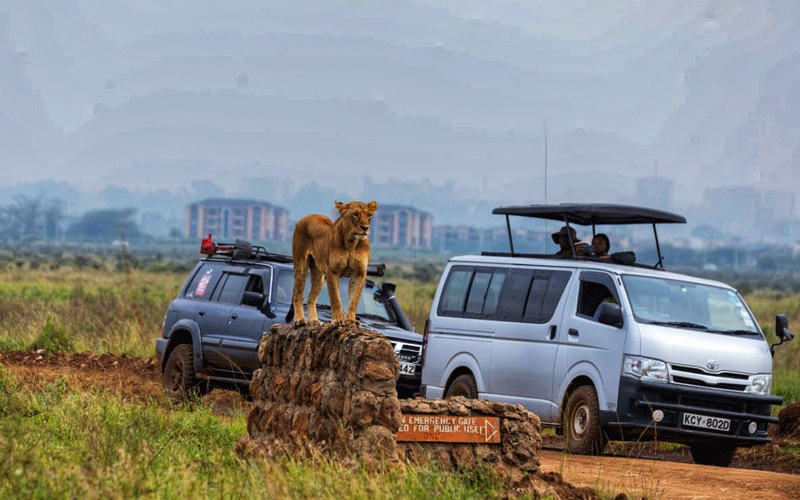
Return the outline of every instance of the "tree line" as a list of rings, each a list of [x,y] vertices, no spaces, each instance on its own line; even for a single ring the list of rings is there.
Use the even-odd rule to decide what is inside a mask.
[[[41,240],[55,240],[62,239],[77,240],[110,241],[121,239],[132,241],[140,240],[145,237],[134,220],[136,208],[91,210],[76,219],[67,217],[64,211],[64,201],[58,197],[48,198],[43,195],[29,196],[20,194],[15,196],[10,204],[0,207],[0,230],[2,234],[0,241],[4,240],[8,243]]]

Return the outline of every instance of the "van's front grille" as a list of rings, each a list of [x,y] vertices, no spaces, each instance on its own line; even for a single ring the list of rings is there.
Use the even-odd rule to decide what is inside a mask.
[[[401,342],[391,341],[392,346],[398,358],[398,361],[408,363],[418,363],[420,358],[421,349],[421,345]]]
[[[697,387],[712,388],[743,392],[747,390],[749,380],[749,376],[745,374],[730,372],[721,372],[713,373],[697,367],[684,366],[680,365],[671,365],[670,370],[671,382],[678,384],[683,384]]]

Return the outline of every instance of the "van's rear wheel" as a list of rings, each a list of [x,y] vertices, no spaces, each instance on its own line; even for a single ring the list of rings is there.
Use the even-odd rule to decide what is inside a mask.
[[[699,443],[690,446],[690,450],[693,460],[696,464],[717,466],[724,467],[730,466],[735,456],[736,450],[735,446],[712,443]]]
[[[470,399],[478,399],[478,392],[477,385],[473,377],[468,374],[462,374],[455,378],[448,388],[445,394],[445,398],[448,398],[456,396],[463,396]]]
[[[596,391],[592,386],[586,385],[577,388],[569,397],[565,410],[563,420],[564,435],[566,440],[565,447],[570,453],[596,455],[601,454],[607,442],[607,437],[602,431],[600,423],[599,406]]]

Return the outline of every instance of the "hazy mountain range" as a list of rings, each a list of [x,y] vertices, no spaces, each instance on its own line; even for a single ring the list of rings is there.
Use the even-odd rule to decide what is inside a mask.
[[[339,194],[360,198],[365,175],[379,183],[426,181],[443,187],[451,179],[463,198],[497,204],[544,202],[545,149],[549,203],[587,200],[636,202],[635,179],[652,175],[675,179],[675,209],[701,204],[705,187],[747,185],[794,194],[800,187],[800,3],[790,0],[550,2],[350,1],[264,1],[0,0],[0,187],[46,179],[65,181],[93,194],[111,185],[139,193],[187,191],[192,180],[209,179],[233,195],[246,190],[246,178],[288,178],[298,187],[311,179]],[[110,204],[89,195],[84,203]],[[317,200],[326,209],[333,200]]]

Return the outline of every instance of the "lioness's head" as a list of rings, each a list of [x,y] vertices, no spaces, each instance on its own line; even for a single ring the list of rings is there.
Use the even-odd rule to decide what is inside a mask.
[[[366,204],[357,201],[353,201],[346,204],[336,201],[335,206],[346,229],[346,234],[357,239],[367,239],[369,234],[371,218],[377,208],[376,200]]]

